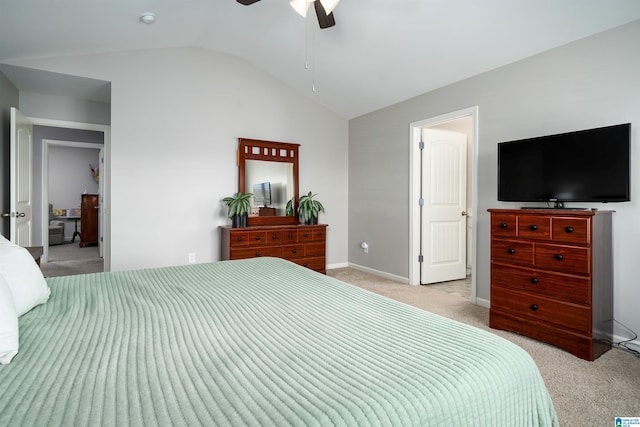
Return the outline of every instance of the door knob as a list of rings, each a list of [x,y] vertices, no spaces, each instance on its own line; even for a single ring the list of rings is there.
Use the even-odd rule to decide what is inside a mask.
[[[466,211],[462,211],[461,214],[463,216],[467,216],[467,215]]]

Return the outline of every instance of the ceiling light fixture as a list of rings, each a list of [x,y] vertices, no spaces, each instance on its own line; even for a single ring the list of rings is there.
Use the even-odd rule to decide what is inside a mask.
[[[140,15],[139,19],[140,21],[141,22],[148,25],[153,24],[155,21],[155,14],[150,12],[148,12]]]
[[[291,0],[290,4],[296,12],[300,14],[301,16],[306,17],[307,12],[309,7],[315,0]],[[336,6],[340,0],[318,0],[322,5],[327,15],[331,13]]]

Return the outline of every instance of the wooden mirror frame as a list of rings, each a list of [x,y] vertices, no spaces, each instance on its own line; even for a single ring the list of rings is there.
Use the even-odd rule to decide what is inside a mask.
[[[299,223],[298,219],[297,210],[299,199],[299,180],[298,173],[299,169],[298,158],[298,149],[301,144],[297,144],[251,139],[243,138],[239,138],[238,159],[238,191],[246,193],[246,160],[257,160],[273,162],[289,163],[293,163],[293,182],[294,216],[250,216],[248,219],[248,226],[281,225],[294,225]]]

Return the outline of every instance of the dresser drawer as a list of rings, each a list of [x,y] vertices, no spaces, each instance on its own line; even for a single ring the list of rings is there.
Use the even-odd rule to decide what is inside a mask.
[[[230,259],[243,259],[259,257],[267,256],[272,257],[282,257],[282,247],[278,246],[271,247],[260,247],[241,249],[232,249]]]
[[[492,260],[516,264],[533,265],[534,263],[534,244],[530,242],[519,241],[515,240],[511,240],[493,239],[491,245],[491,256]]]
[[[325,254],[326,243],[323,241],[324,242],[316,243],[310,243],[305,245],[305,255],[308,256],[316,256],[314,257],[324,256]]]
[[[516,237],[517,227],[517,219],[516,215],[510,214],[491,214],[491,233],[493,236],[506,237]]]
[[[590,219],[572,218],[553,218],[552,223],[552,235],[553,241],[562,242],[584,244],[588,244],[590,241]]]
[[[304,227],[298,230],[298,242],[319,241],[325,241],[325,227]]]
[[[518,218],[518,237],[525,238],[548,240],[551,238],[551,218],[549,217],[529,215],[520,215]]]
[[[561,327],[574,330],[578,332],[591,334],[591,312],[588,306],[579,305],[547,298],[536,294],[513,291],[500,288],[496,289],[492,288],[491,303],[491,309],[499,310],[506,313],[510,313],[517,316],[554,324]]]
[[[282,256],[283,258],[292,260],[296,258],[301,258],[306,256],[305,251],[305,244],[296,244],[294,245],[284,245],[282,248]]]
[[[529,268],[508,266],[499,264],[492,264],[491,271],[491,285],[509,288],[514,290],[530,292],[545,296],[586,304],[590,303],[590,296],[591,283],[589,278],[582,277],[544,271]]]
[[[295,229],[285,229],[281,231],[282,237],[282,242],[285,244],[297,243],[298,241],[298,231]]]
[[[295,263],[316,271],[325,273],[326,265],[325,257],[314,257],[312,258],[308,258],[294,259],[290,260]]]
[[[590,270],[590,252],[589,248],[548,244],[537,244],[535,250],[535,266],[569,273],[589,274]]]
[[[232,248],[240,247],[257,246],[262,246],[266,244],[267,240],[267,233],[264,231],[239,231],[237,232],[235,231],[230,233],[230,238],[229,243]]]

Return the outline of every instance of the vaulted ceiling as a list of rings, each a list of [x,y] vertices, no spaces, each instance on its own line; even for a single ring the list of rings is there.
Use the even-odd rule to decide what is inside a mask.
[[[246,7],[233,0],[144,0],[140,1],[80,0],[0,0],[0,63],[14,63],[24,58],[181,46],[196,46],[238,56],[348,119],[361,115],[480,73],[640,18],[640,0],[341,0],[334,11],[336,26],[320,30],[313,10],[304,19],[290,7],[288,0],[263,0]],[[32,90],[38,75],[27,76],[13,67],[0,67],[20,90]],[[155,12],[156,22],[150,25],[142,24],[138,18],[144,12]],[[58,76],[58,81],[48,90],[45,82],[39,82],[41,92],[63,86],[64,77]],[[96,91],[87,80],[88,90]]]

